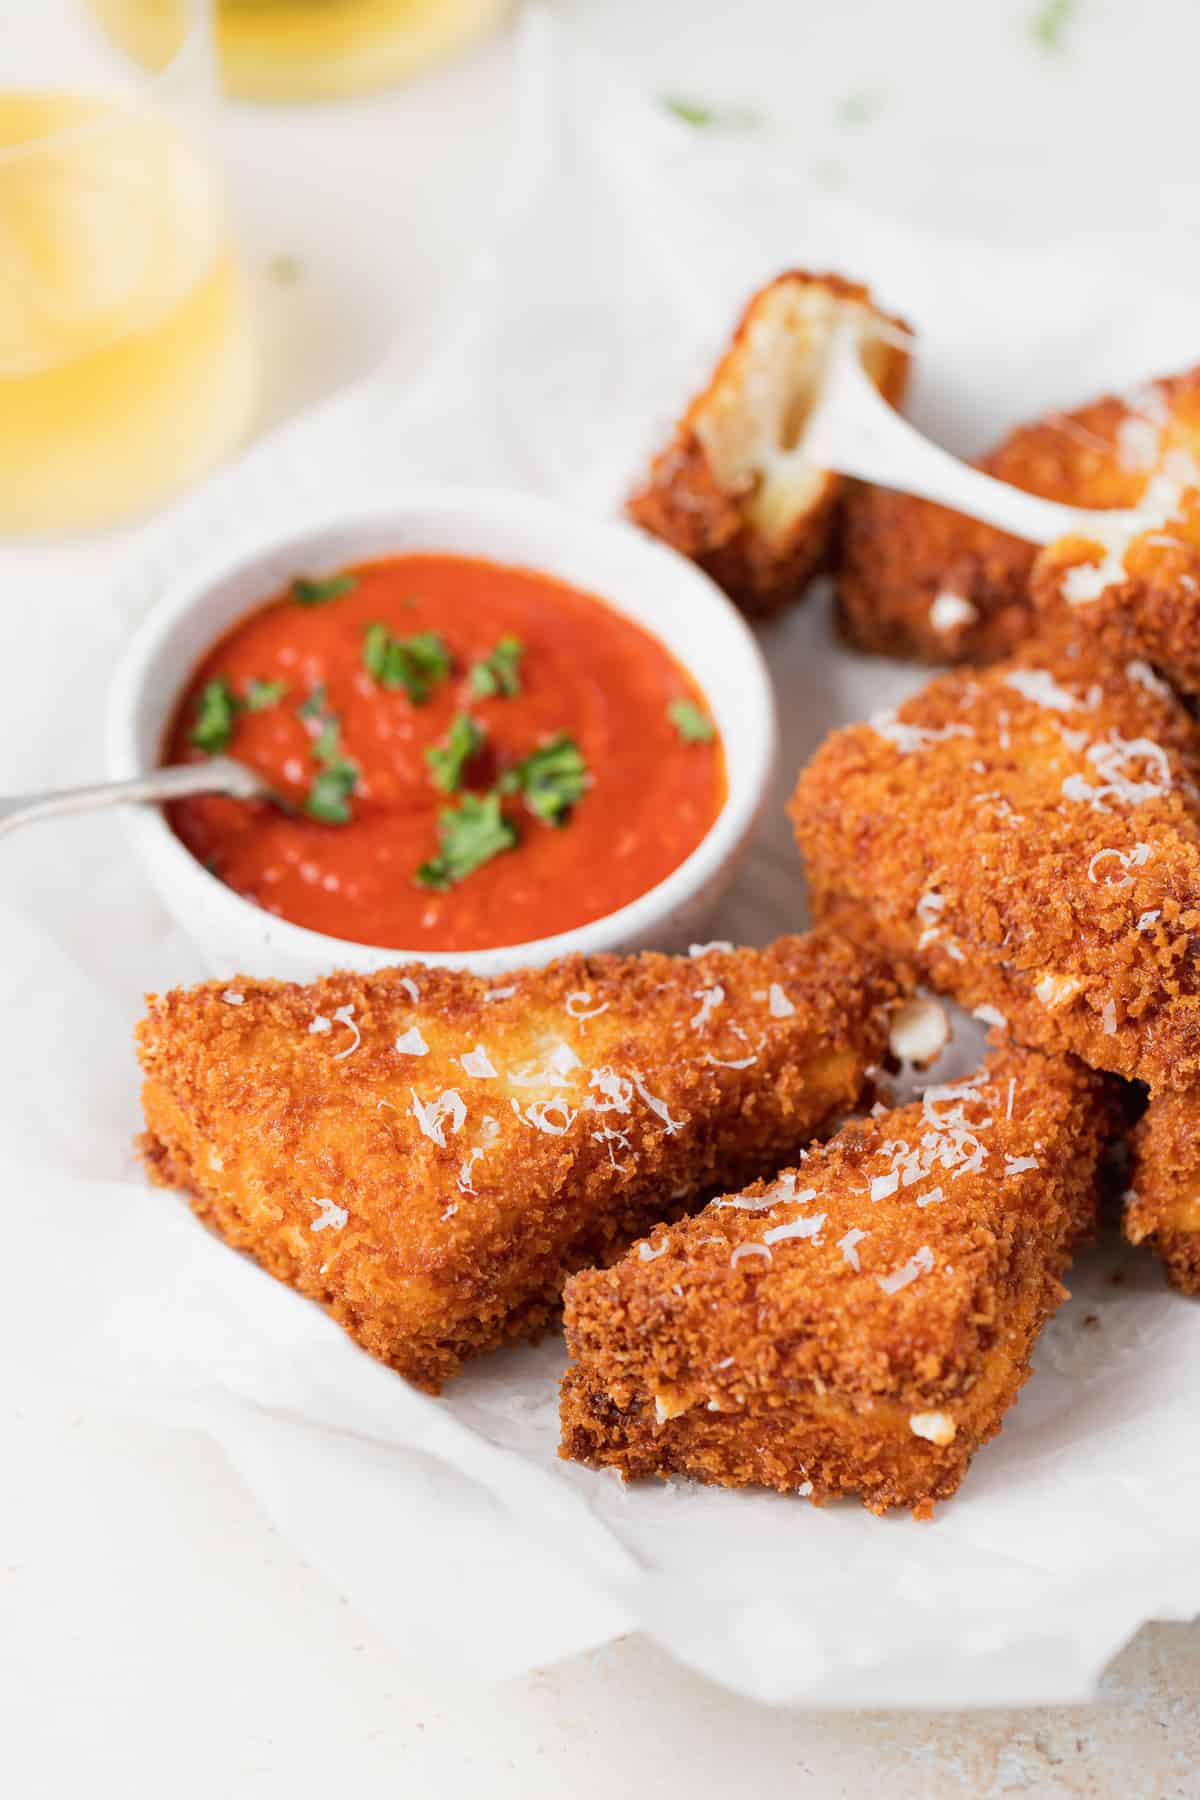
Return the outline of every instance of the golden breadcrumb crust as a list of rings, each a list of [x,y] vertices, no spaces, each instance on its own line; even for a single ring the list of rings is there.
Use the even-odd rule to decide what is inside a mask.
[[[1196,809],[1200,738],[1188,712],[1143,661],[1108,656],[1085,633],[1029,646],[1023,657],[972,676],[964,672],[938,677],[895,714],[833,733],[799,779],[790,808],[818,917],[870,943],[913,957],[926,981],[969,1006],[999,1011],[1020,1040],[1165,1089],[1200,1083],[1200,975],[1194,950],[1200,921],[1200,836]]]
[[[1075,628],[1092,632],[1101,642],[1131,642],[1140,655],[1155,665],[1185,694],[1200,695],[1200,491],[1192,487],[1179,495],[1170,518],[1132,539],[1111,566],[1102,548],[1077,537],[1065,538],[1045,548],[1033,568],[1031,591],[1036,605],[1053,629],[1058,627],[1063,614],[1074,615]],[[1072,584],[1088,574],[1088,565],[1096,565],[1096,580],[1083,580],[1084,592],[1095,597],[1071,600]]]
[[[1130,1139],[1132,1165],[1123,1221],[1124,1235],[1133,1244],[1147,1243],[1163,1259],[1171,1286],[1186,1294],[1200,1295],[1200,1089],[1166,1092],[1152,1098]]]
[[[574,958],[492,982],[416,964],[363,977],[339,973],[309,986],[237,978],[151,998],[136,1037],[144,1074],[145,1162],[153,1180],[188,1191],[196,1213],[231,1244],[325,1307],[367,1351],[434,1391],[474,1352],[540,1332],[556,1314],[564,1278],[578,1266],[618,1254],[635,1234],[719,1187],[773,1169],[861,1096],[869,1067],[885,1053],[888,1013],[904,985],[875,954],[817,933],[781,939],[765,950],[706,949],[701,955]]]
[[[1037,605],[1030,583],[1037,547],[929,502],[881,488],[859,486],[846,499],[837,569],[837,602],[845,635],[862,650],[923,661],[985,664],[1009,654],[1037,629]],[[1050,413],[1015,430],[976,465],[999,479],[1047,499],[1102,509],[1133,506],[1142,498],[1153,470],[1174,450],[1200,452],[1200,368],[1153,382],[1134,396],[1105,396],[1069,413]],[[938,595],[952,595],[966,605],[933,610]]]
[[[793,450],[805,416],[815,397],[833,329],[840,319],[857,314],[864,326],[863,363],[883,395],[897,405],[907,379],[908,355],[902,344],[905,327],[874,309],[868,289],[836,275],[791,271],[776,278],[752,297],[708,386],[690,402],[668,445],[654,459],[647,481],[628,501],[629,516],[703,567],[748,615],[766,615],[797,599],[825,560],[836,508],[846,486],[843,478],[792,459],[784,468],[779,453]]]
[[[584,1271],[567,1284],[565,1314],[571,1366],[562,1389],[562,1456],[636,1476],[682,1473],[727,1486],[760,1485],[813,1496],[856,1493],[873,1512],[906,1505],[922,1511],[956,1491],[978,1446],[996,1433],[1027,1374],[1037,1332],[1064,1296],[1059,1279],[1077,1243],[1093,1229],[1102,1150],[1116,1123],[1109,1084],[1074,1061],[1006,1047],[969,1081],[927,1090],[922,1102],[850,1123],[783,1176],[719,1201],[679,1225],[662,1226],[612,1269]]]

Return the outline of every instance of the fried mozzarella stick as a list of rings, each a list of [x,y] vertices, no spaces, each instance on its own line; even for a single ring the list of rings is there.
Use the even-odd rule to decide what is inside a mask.
[[[839,611],[846,636],[863,650],[924,661],[987,663],[1012,652],[1039,628],[1037,597],[1030,589],[1037,548],[935,504],[881,488],[858,486],[847,496],[837,577]],[[1069,413],[1052,413],[1019,427],[979,461],[978,466],[998,479],[1050,500],[1099,509],[1133,507],[1143,500],[1152,477],[1182,453],[1200,456],[1200,368],[1152,382],[1122,396],[1108,395]],[[1077,561],[1090,553],[1075,543],[1070,555]],[[1046,573],[1041,603],[1048,603],[1051,577]]]
[[[657,1219],[676,1215],[703,1194],[774,1168],[858,1099],[884,1047],[902,983],[879,958],[824,934],[782,939],[763,951],[708,947],[693,956],[572,959],[495,982],[414,964],[363,978],[341,973],[309,986],[240,979],[152,997],[136,1036],[145,1077],[143,1157],[154,1181],[186,1190],[201,1219],[279,1278],[322,1304],[366,1350],[432,1391],[471,1355],[509,1339],[537,1335],[554,1315],[565,1277],[584,1263],[610,1258]]]
[[[1194,950],[1200,921],[1200,736],[1188,711],[1137,657],[1112,660],[1084,635],[1031,647],[1025,659],[936,679],[898,711],[832,734],[800,778],[790,808],[809,878],[816,916],[899,956],[912,955],[926,981],[1039,1049],[1074,1052],[1090,1065],[1168,1089],[1200,1083],[1200,969]]]
[[[1031,588],[1036,606],[1053,629],[1062,613],[1072,614],[1079,629],[1089,631],[1100,643],[1127,642],[1165,674],[1183,694],[1200,695],[1200,464],[1190,459],[1157,481],[1142,501],[1152,519],[1146,529],[1105,547],[1074,536],[1047,546],[1034,565]]]
[[[666,448],[655,458],[644,486],[631,497],[627,509],[632,519],[701,565],[748,615],[765,615],[796,599],[826,558],[837,505],[847,486],[844,477],[815,466],[804,457],[802,425],[817,393],[834,331],[844,320],[854,321],[861,333],[863,366],[887,400],[899,404],[909,368],[904,326],[875,309],[868,289],[835,276],[794,271],[779,276],[752,297],[708,386],[691,401]]]
[[[1130,1139],[1132,1166],[1123,1219],[1124,1236],[1133,1244],[1147,1243],[1163,1260],[1170,1285],[1185,1294],[1200,1295],[1200,1089],[1161,1093],[1152,1098]]]
[[[562,1388],[562,1456],[635,1476],[683,1474],[727,1486],[759,1485],[814,1498],[856,1493],[873,1512],[906,1505],[923,1514],[957,1489],[977,1448],[996,1433],[1026,1376],[1037,1333],[1065,1295],[1058,1279],[1094,1221],[1100,1157],[1113,1122],[1105,1081],[1075,1062],[1009,1048],[964,1082],[927,1089],[921,1102],[850,1124],[782,1175],[716,1201],[695,1217],[657,1229],[613,1268],[581,1272],[567,1285],[565,1314],[571,1366]]]

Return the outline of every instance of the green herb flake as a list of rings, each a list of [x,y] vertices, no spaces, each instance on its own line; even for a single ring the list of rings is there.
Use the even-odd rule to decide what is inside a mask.
[[[668,706],[668,716],[684,743],[708,743],[715,737],[715,728],[710,717],[690,700],[678,699]]]
[[[356,590],[358,578],[352,574],[340,574],[328,578],[316,579],[305,577],[296,577],[291,584],[291,597],[296,604],[308,608],[323,605]]]
[[[319,822],[338,825],[348,823],[352,816],[348,800],[357,783],[358,771],[354,764],[342,758],[321,770],[312,782],[304,803],[305,812]]]
[[[514,848],[518,840],[515,828],[502,814],[499,793],[493,792],[485,796],[465,794],[458,808],[446,808],[439,813],[439,854],[417,867],[416,880],[419,885],[436,890],[445,890],[460,882],[498,854]]]
[[[432,746],[425,751],[425,758],[431,770],[433,783],[442,793],[451,794],[458,792],[461,787],[466,766],[483,745],[486,732],[468,715],[460,712],[453,720],[444,746]]]
[[[404,689],[414,704],[422,704],[428,699],[432,686],[449,675],[452,666],[448,648],[439,634],[429,631],[419,632],[407,638],[394,637],[381,622],[368,625],[364,633],[362,657],[363,665],[372,678],[388,689]]]
[[[848,128],[860,128],[870,124],[878,117],[884,106],[884,96],[878,92],[862,91],[848,94],[835,107],[835,117],[838,123]]]
[[[569,735],[559,734],[504,773],[499,784],[500,792],[507,794],[521,792],[530,811],[544,823],[561,827],[569,810],[581,799],[589,784],[589,771],[577,744]]]
[[[340,756],[340,723],[336,715],[327,715],[312,745],[312,753],[314,758],[323,765],[327,767],[338,761]]]
[[[490,655],[477,661],[470,670],[470,684],[473,694],[481,699],[496,696],[514,697],[521,692],[519,665],[525,649],[523,643],[513,635],[501,638]]]
[[[252,713],[262,712],[277,704],[285,698],[288,691],[288,684],[282,680],[270,681],[254,678],[247,685],[244,700],[245,709]]]
[[[320,718],[326,713],[328,704],[326,687],[324,683],[317,683],[297,710],[300,719]]]
[[[199,696],[196,719],[190,735],[191,743],[212,756],[226,750],[232,737],[237,716],[242,706],[226,678],[218,677],[206,684]]]
[[[1066,48],[1065,34],[1078,9],[1077,0],[1045,0],[1029,20],[1030,34],[1041,49],[1052,54],[1063,54]]]
[[[692,97],[677,95],[663,95],[661,102],[664,108],[679,120],[697,129],[723,129],[742,130],[759,128],[763,123],[763,115],[753,108],[715,106]]]

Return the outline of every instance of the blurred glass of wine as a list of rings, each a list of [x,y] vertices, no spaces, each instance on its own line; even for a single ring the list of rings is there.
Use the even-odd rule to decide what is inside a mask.
[[[515,0],[212,0],[221,79],[226,92],[238,97],[275,101],[337,98],[371,91],[408,80],[466,50],[496,27],[513,10]],[[178,47],[184,0],[86,0],[115,42],[149,69],[160,69]]]
[[[0,532],[10,536],[94,527],[153,506],[223,455],[245,430],[256,395],[256,364],[248,308],[223,198],[194,103],[211,65],[185,0],[174,0],[181,28],[177,53],[156,80],[137,83],[78,8],[44,0],[31,10],[20,0],[0,1]]]

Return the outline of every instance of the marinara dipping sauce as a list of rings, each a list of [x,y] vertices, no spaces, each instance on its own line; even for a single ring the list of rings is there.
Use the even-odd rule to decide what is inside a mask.
[[[723,750],[701,692],[659,640],[597,598],[537,572],[444,554],[409,554],[294,583],[220,639],[195,671],[170,726],[164,759],[174,763],[226,752],[260,770],[296,811],[213,796],[173,803],[170,826],[199,860],[240,894],[287,920],[340,938],[396,949],[468,951],[529,941],[600,918],[648,891],[682,862],[711,829],[727,794]]]

